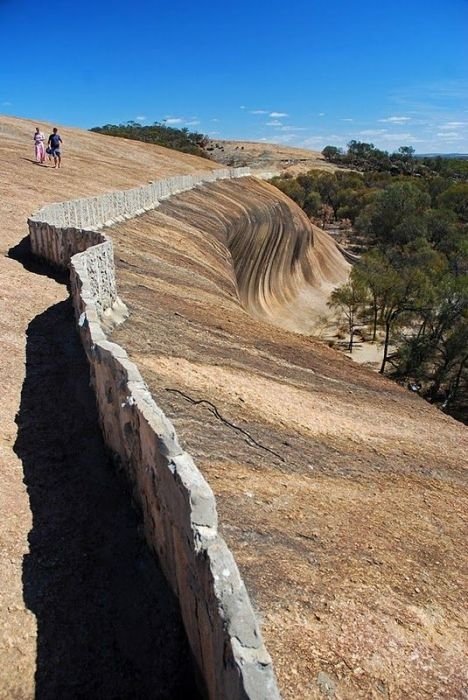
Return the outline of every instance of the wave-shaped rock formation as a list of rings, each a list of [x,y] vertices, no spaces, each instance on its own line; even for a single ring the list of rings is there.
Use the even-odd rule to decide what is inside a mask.
[[[157,210],[113,228],[119,291],[131,311],[129,319],[112,334],[139,367],[154,396],[174,424],[181,443],[188,450],[215,493],[221,528],[262,619],[262,630],[284,700],[319,699],[326,695],[364,700],[375,697],[461,697],[464,682],[459,660],[466,650],[463,631],[466,597],[461,584],[465,554],[463,512],[466,506],[467,430],[401,387],[361,367],[309,337],[275,327],[279,316],[308,294],[321,295],[320,282],[337,278],[335,252],[331,267],[314,251],[310,232],[298,214],[296,230],[288,228],[298,211],[267,185],[247,179],[206,184],[165,201]],[[296,245],[293,237],[302,230],[303,239]]]
[[[267,183],[254,178],[244,178],[238,182],[218,183],[202,190],[194,190],[183,197],[175,197],[165,204],[164,211],[175,220],[189,223],[196,228],[215,238],[229,249],[234,267],[240,300],[246,309],[257,317],[268,319],[280,326],[300,332],[309,331],[318,317],[327,312],[326,302],[333,287],[345,281],[349,273],[349,265],[328,234],[313,226],[300,208],[281,192]]]
[[[465,684],[460,661],[466,654],[466,589],[463,585],[466,556],[466,430],[404,389],[364,370],[316,341],[263,322],[262,317],[277,323],[281,312],[307,296],[304,272],[291,264],[299,279],[297,300],[275,290],[276,274],[264,285],[267,292],[248,302],[254,313],[241,304],[226,222],[235,223],[228,200],[249,211],[254,204],[248,190],[268,187],[251,182],[244,192],[234,183],[211,183],[165,201],[158,209],[113,227],[118,289],[131,315],[112,335],[121,347],[104,340],[96,296],[100,287],[88,282],[111,269],[108,240],[77,256],[74,287],[80,329],[95,375],[106,434],[112,446],[121,446],[124,461],[137,477],[144,508],[155,511],[145,527],[163,543],[162,557],[180,564],[167,573],[177,587],[210,604],[192,607],[194,596],[181,596],[192,629],[201,631],[196,646],[205,646],[204,667],[218,669],[228,682],[254,682],[253,692],[263,692],[265,675],[272,680],[256,627],[237,614],[246,601],[232,558],[224,567],[211,488],[220,514],[219,531],[230,546],[262,623],[263,632],[285,700],[329,697],[462,698]],[[73,156],[61,174],[38,170],[34,189],[30,187],[31,166],[22,161],[13,171],[14,187],[4,187],[15,220],[46,202],[106,191],[198,169],[199,161],[138,144],[70,131],[67,148]],[[39,314],[43,303],[52,304],[58,284],[23,273],[9,264],[7,319]],[[3,374],[9,382],[0,410],[9,407],[7,426],[14,435],[14,397],[20,392],[18,361]],[[19,466],[9,459],[2,491],[13,505],[5,512],[18,514],[10,486]],[[30,623],[14,599],[7,619]],[[154,407],[152,395],[176,427],[179,444],[169,423]],[[8,161],[21,151],[21,142],[12,138]],[[7,567],[12,560],[11,536],[0,523],[8,542]],[[3,432],[2,455],[8,455],[9,433]],[[20,224],[8,228],[8,234],[22,238]],[[10,337],[21,348],[21,325]],[[205,478],[193,471],[188,450]],[[261,700],[276,696],[272,684]],[[214,672],[209,683],[215,688],[220,679]],[[151,391],[150,396],[135,363]]]

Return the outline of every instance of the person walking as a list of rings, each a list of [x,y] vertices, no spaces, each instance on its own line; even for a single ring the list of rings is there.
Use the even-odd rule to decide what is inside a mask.
[[[37,126],[33,138],[34,143],[35,147],[35,154],[36,162],[42,164],[45,162],[45,148],[44,144],[45,138],[43,133]]]
[[[61,168],[61,145],[63,142],[58,132],[57,128],[53,128],[53,133],[49,137],[48,142],[48,146],[51,150],[51,154],[54,159],[54,168]]]

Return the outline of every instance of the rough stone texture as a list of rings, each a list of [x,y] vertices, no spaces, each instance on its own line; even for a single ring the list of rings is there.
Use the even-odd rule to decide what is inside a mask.
[[[124,467],[134,488],[134,496],[143,511],[146,539],[157,555],[169,582],[179,599],[188,639],[209,697],[226,699],[249,698],[273,700],[279,696],[270,658],[263,644],[259,628],[244,585],[232,555],[218,532],[216,505],[212,491],[188,455],[180,448],[173,426],[154,402],[138,370],[120,346],[107,340],[104,329],[115,311],[122,317],[122,305],[117,296],[113,263],[112,243],[102,233],[86,230],[83,226],[99,227],[113,220],[124,210],[124,218],[130,218],[158,205],[159,199],[192,187],[201,182],[245,175],[247,171],[241,172],[224,170],[200,175],[175,177],[140,188],[46,207],[29,221],[32,251],[61,268],[70,264],[72,297],[79,331],[89,362],[105,442]]]
[[[24,568],[34,549],[30,539],[37,534],[35,522],[38,507],[46,513],[56,507],[71,538],[78,542],[98,520],[99,543],[94,542],[91,529],[91,549],[96,560],[101,557],[100,543],[104,537],[113,538],[124,526],[125,516],[119,512],[102,519],[102,505],[95,511],[88,487],[96,473],[104,474],[102,492],[108,496],[111,490],[106,482],[114,480],[115,475],[86,450],[83,468],[79,449],[75,452],[77,464],[70,464],[75,477],[72,509],[61,499],[33,499],[25,474],[30,458],[18,453],[17,440],[21,433],[30,443],[33,480],[40,479],[37,462],[47,446],[65,445],[70,455],[73,444],[66,431],[69,426],[78,442],[87,429],[73,393],[56,387],[63,387],[61,369],[54,342],[61,338],[66,349],[69,338],[68,314],[74,315],[70,304],[66,304],[67,311],[57,320],[55,310],[69,298],[64,276],[57,275],[49,267],[30,255],[27,218],[46,204],[144,185],[151,180],[222,167],[208,160],[145,143],[106,136],[58,125],[66,147],[61,170],[35,164],[32,141],[36,121],[0,116],[0,276],[1,280],[0,321],[2,392],[0,407],[0,637],[0,698],[31,698],[44,692],[40,683],[41,647],[54,661],[47,666],[48,678],[67,675],[73,681],[76,655],[66,655],[68,664],[56,664],[58,647],[63,648],[63,637],[55,630],[58,619],[54,597],[41,589],[45,621],[51,636],[44,638],[44,618],[26,601]],[[77,580],[83,570],[66,569],[60,558],[53,570],[41,553],[39,567],[48,583],[52,579],[59,582],[59,588],[51,584],[60,601],[61,585],[77,619],[80,609],[73,606],[71,592],[76,584],[85,609],[81,626],[97,646],[114,644],[106,633],[107,623],[102,622],[101,608],[94,617],[92,612],[99,596],[87,596]],[[36,409],[27,419],[39,418],[40,429],[36,432],[25,428],[24,435],[18,424],[26,387]],[[54,413],[45,410],[44,390],[53,395],[50,384],[58,373],[61,383],[53,383],[61,399]],[[137,651],[139,633],[125,615],[119,617],[123,639],[130,638],[126,628],[131,629],[133,650]],[[98,653],[86,670],[89,683],[104,679]],[[89,372],[87,360],[83,373],[70,372],[79,395],[85,390]],[[55,530],[44,526],[40,543],[54,556]],[[35,341],[43,348],[43,326],[48,327],[50,319],[53,350],[35,353]],[[59,471],[62,483],[69,479],[54,448],[51,468]],[[118,556],[113,563],[127,578],[128,568]],[[46,378],[36,370],[41,361],[52,370]],[[88,507],[95,516],[90,520],[77,518],[76,509],[85,514]],[[120,664],[118,676],[131,676],[130,666]],[[143,583],[141,577],[130,577],[136,590]],[[41,449],[34,451],[34,435],[39,437]],[[43,130],[49,134],[54,124],[42,124]],[[157,645],[152,644],[147,654],[157,654]],[[68,560],[67,539],[62,544]],[[80,643],[83,638],[77,632],[73,638]],[[136,605],[137,596],[130,596],[131,605]],[[163,632],[154,629],[153,638]],[[90,488],[95,500],[98,495]],[[34,367],[29,361],[34,356]]]
[[[169,199],[156,210],[112,229],[119,291],[133,313],[112,335],[138,366],[154,397],[174,424],[182,448],[190,453],[215,494],[222,534],[233,553],[252,601],[261,615],[263,635],[285,700],[320,700],[326,691],[343,700],[462,699],[467,685],[462,660],[467,654],[466,536],[468,435],[466,428],[398,384],[369,371],[313,338],[287,332],[255,317],[240,304],[240,284],[236,285],[233,256],[229,254],[232,230],[226,223],[246,211],[244,238],[250,240],[251,228],[275,220],[259,207],[269,188],[246,177],[239,181],[212,184]],[[275,257],[289,254],[287,237]],[[278,196],[271,190],[271,208],[278,206]]]

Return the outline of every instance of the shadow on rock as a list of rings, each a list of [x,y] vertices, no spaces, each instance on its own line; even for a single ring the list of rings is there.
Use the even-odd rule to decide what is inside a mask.
[[[138,535],[138,517],[129,504],[130,498],[121,479],[114,472],[108,460],[101,437],[93,393],[89,387],[88,365],[74,327],[72,306],[69,300],[57,304],[35,318],[28,326],[26,372],[17,419],[18,433],[15,448],[24,465],[24,478],[29,494],[33,523],[29,537],[30,551],[24,558],[23,583],[26,605],[36,616],[38,629],[36,683],[36,699],[98,698],[102,700],[139,698],[191,700],[197,698],[189,651],[176,600],[169,589],[155,561]]]
[[[32,253],[29,234],[27,235],[15,246],[11,247],[8,251],[8,257],[21,263],[26,270],[35,274],[46,276],[68,286],[69,280],[69,276],[68,271],[53,267],[36,256]]]

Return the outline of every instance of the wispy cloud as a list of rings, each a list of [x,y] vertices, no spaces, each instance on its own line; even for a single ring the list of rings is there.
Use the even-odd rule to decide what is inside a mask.
[[[407,145],[411,143],[417,144],[418,143],[423,143],[423,140],[417,136],[411,133],[407,132],[393,133],[389,132],[383,134],[379,136],[379,140],[385,144],[389,147],[396,148],[403,145]]]
[[[221,121],[217,118],[213,118],[212,117],[211,122],[218,122]]]
[[[358,132],[360,136],[380,136],[386,133],[388,131],[385,129],[368,129]]]
[[[438,128],[442,130],[451,130],[464,127],[466,124],[466,122],[458,121],[450,121],[439,125]]]
[[[135,118],[135,120],[139,122],[143,122],[147,120],[147,116],[145,115],[140,115]]]
[[[458,141],[462,139],[463,138],[459,133],[455,132],[444,131],[436,134],[436,136],[446,141]]]
[[[257,109],[255,110],[250,110],[251,115],[252,114],[259,115],[264,115],[269,113],[268,110],[261,109]]]
[[[402,124],[411,121],[411,117],[401,116],[389,116],[391,117],[384,118],[377,120],[380,122],[398,124]]]
[[[307,127],[298,127],[290,125],[283,125],[278,129],[281,131],[288,132],[292,132],[307,131]]]
[[[389,100],[409,114],[413,112],[418,115],[422,113],[429,114],[433,114],[455,110],[459,111],[462,100],[466,101],[468,94],[468,80],[464,79],[455,80],[437,81],[410,85],[403,89],[397,90],[389,94]]]
[[[8,107],[12,106],[12,103],[9,101],[4,101],[3,103],[2,101],[2,106]]]
[[[321,117],[325,116],[325,113],[323,112],[321,112],[317,114],[319,115],[317,116]]]
[[[241,105],[239,108],[242,110],[245,110],[246,108],[246,106],[245,105]]]
[[[184,117],[178,117],[168,116],[162,121],[168,125],[175,125],[194,126],[200,124],[200,120],[196,117],[192,117],[188,118]]]
[[[269,116],[273,118],[282,118],[290,116],[288,114],[283,112],[278,112],[274,111],[269,113]]]
[[[281,122],[277,120],[273,120],[273,121],[266,122],[265,126],[282,126],[282,122]]]
[[[295,135],[291,133],[292,134],[281,134],[277,136],[274,137],[275,142],[282,143],[289,143],[295,139]]]

